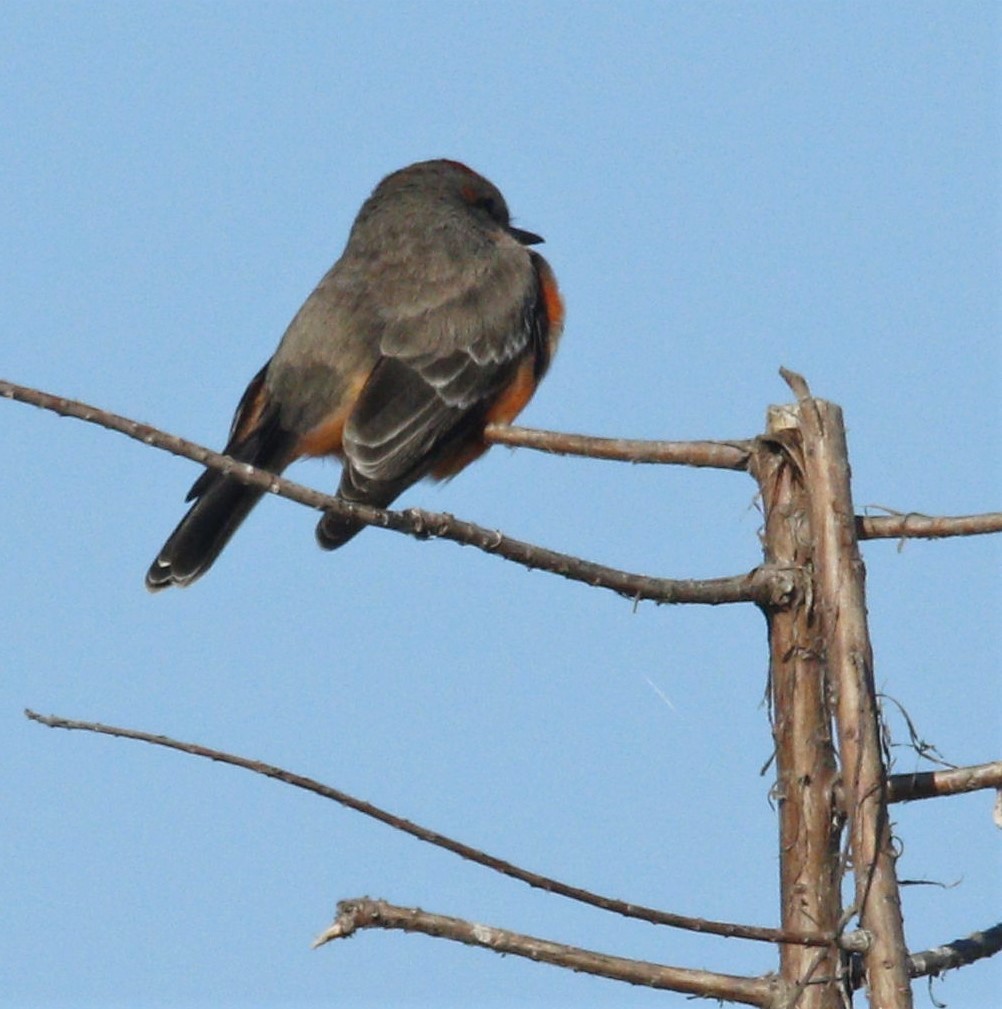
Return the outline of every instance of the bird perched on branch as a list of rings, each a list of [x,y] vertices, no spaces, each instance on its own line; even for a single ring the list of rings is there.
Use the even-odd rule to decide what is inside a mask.
[[[414,164],[385,177],[359,211],[342,256],[321,280],[288,327],[274,355],[251,381],[237,408],[224,454],[277,474],[302,456],[335,456],[343,462],[338,498],[384,508],[420,478],[447,479],[486,451],[482,430],[489,423],[510,423],[527,404],[548,367],[561,333],[565,309],[551,268],[532,247],[543,239],[513,226],[502,193],[486,179],[457,161],[435,160]],[[264,492],[209,469],[197,479],[185,500],[194,502],[150,567],[145,582],[150,591],[189,584],[207,571]],[[322,548],[339,548],[361,530],[361,524],[331,511],[323,515],[315,532]]]

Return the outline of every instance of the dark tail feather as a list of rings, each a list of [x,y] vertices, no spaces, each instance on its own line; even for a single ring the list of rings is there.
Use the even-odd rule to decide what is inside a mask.
[[[191,488],[186,500],[195,502],[170,536],[146,574],[146,587],[152,592],[174,585],[183,587],[194,581],[209,569],[264,492],[209,469],[204,472]],[[280,473],[296,456],[298,438],[280,426],[277,410],[270,401],[264,381],[267,368],[266,364],[250,384],[237,409],[225,454],[274,473]]]
[[[348,502],[368,505],[385,509],[408,487],[415,482],[416,476],[391,483],[380,483],[359,477],[346,461],[337,493],[338,498]],[[334,550],[344,545],[365,528],[365,523],[328,511],[320,519],[315,532],[318,544],[325,550]]]
[[[173,585],[183,587],[194,581],[209,569],[264,492],[221,476],[194,504],[168,539],[146,574],[146,586],[152,593]]]
[[[337,515],[332,512],[325,512],[318,524],[315,531],[318,544],[325,550],[334,550],[344,545],[365,528],[365,524]]]

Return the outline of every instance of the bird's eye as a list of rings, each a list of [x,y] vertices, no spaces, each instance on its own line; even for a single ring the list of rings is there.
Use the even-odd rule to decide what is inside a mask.
[[[463,196],[472,207],[483,211],[493,220],[507,227],[509,220],[507,209],[502,202],[493,194],[479,192],[472,187],[464,187]]]
[[[476,201],[476,205],[487,212],[492,218],[499,219],[501,215],[500,208],[497,201],[493,197],[485,196],[480,198]]]

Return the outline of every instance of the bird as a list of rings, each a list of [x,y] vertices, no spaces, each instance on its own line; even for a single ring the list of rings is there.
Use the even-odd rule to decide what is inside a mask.
[[[342,254],[295,314],[272,357],[252,379],[237,406],[224,454],[277,475],[300,457],[335,457],[342,463],[337,499],[383,508],[423,477],[444,481],[486,452],[485,425],[511,423],[532,397],[551,364],[564,327],[565,305],[550,265],[534,248],[543,238],[513,225],[505,198],[494,184],[458,160],[436,159],[415,163],[385,176],[361,207]],[[207,572],[264,492],[209,468],[195,481],[186,498],[191,505],[149,568],[145,582],[150,591],[187,586]],[[329,510],[315,528],[319,546],[332,551],[350,541],[365,525]]]

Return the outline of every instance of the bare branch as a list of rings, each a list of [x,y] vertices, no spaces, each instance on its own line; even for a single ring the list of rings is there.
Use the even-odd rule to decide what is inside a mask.
[[[231,478],[314,509],[338,512],[364,523],[420,538],[439,538],[474,547],[521,565],[615,592],[634,601],[715,605],[751,601],[763,607],[779,608],[788,604],[795,588],[793,572],[764,566],[746,574],[707,580],[658,578],[621,570],[527,543],[450,515],[414,509],[391,511],[346,502],[241,462],[164,431],[81,402],[0,380],[0,395],[122,433],[135,440],[220,471]],[[643,453],[639,446],[652,446],[647,461],[678,462],[727,468],[745,468],[752,442],[644,442],[592,438],[514,428],[509,439],[503,427],[491,426],[491,439],[504,444],[566,445],[571,450],[598,444],[595,454],[604,458],[630,458],[630,452]],[[912,535],[899,527],[902,520],[859,518],[866,528],[876,529],[875,535]],[[980,532],[979,515],[962,519],[928,519],[921,531],[936,527],[936,535],[959,534],[946,532],[942,522],[959,522]],[[934,535],[925,530],[914,535]],[[915,523],[911,515],[904,522]]]
[[[955,940],[938,947],[910,954],[907,959],[907,967],[910,978],[937,976],[947,970],[956,969],[972,964],[978,960],[988,958],[1002,951],[1002,922],[989,928]],[[851,989],[860,989],[866,981],[858,957],[853,955],[851,959],[850,984]]]
[[[420,933],[490,950],[501,955],[515,955],[581,972],[638,985],[763,1007],[778,1003],[779,983],[775,978],[750,978],[668,966],[603,954],[457,918],[427,912],[420,909],[395,906],[382,901],[364,898],[338,902],[335,922],[313,942],[314,949],[336,939],[349,937],[361,929],[376,928]]]
[[[485,440],[492,444],[526,448],[558,455],[572,455],[603,460],[647,464],[676,464],[733,470],[747,470],[756,445],[755,439],[739,439],[719,441],[667,441],[608,438],[493,424],[485,428]],[[904,513],[888,508],[881,508],[890,514],[882,516],[856,515],[857,537],[863,539],[941,538],[1002,532],[1002,512],[962,516],[931,516],[916,512]],[[792,377],[794,384],[803,378],[787,371],[784,377]]]
[[[634,601],[647,600],[659,603],[697,603],[713,605],[752,601],[763,605],[780,606],[792,591],[793,573],[760,568],[746,574],[707,580],[658,578],[622,571],[508,537],[498,530],[490,530],[446,514],[419,510],[391,511],[345,502],[149,426],[86,404],[0,380],[0,395],[114,430],[131,438],[217,470],[238,481],[313,508],[337,512],[368,525],[386,528],[420,538],[439,538],[474,547],[532,569],[538,569],[598,588],[608,589]]]
[[[961,794],[977,790],[1002,788],[1002,760],[978,765],[934,771],[891,775],[888,780],[888,802],[898,802]]]
[[[658,604],[678,604],[683,603],[713,605],[756,601],[760,606],[783,607],[792,595],[799,573],[791,569],[761,566],[747,573],[715,579],[668,579],[626,572],[511,538],[497,530],[489,530],[447,514],[408,509],[404,512],[386,512],[374,514],[368,523],[409,533],[420,538],[440,538],[476,547],[522,565],[531,570],[537,569],[594,587],[607,589],[635,601],[652,601]],[[341,502],[341,508],[361,508]],[[378,509],[365,509],[377,513]]]
[[[884,516],[856,515],[857,538],[869,540],[884,538],[937,538],[978,535],[1002,532],[1002,512],[962,516],[931,516],[914,513],[896,513]]]
[[[676,464],[733,470],[746,470],[755,441],[743,440],[713,441],[685,441],[681,442],[607,438],[492,424],[485,429],[484,435],[486,442],[513,447],[522,447],[557,455],[572,455],[603,460],[647,464]]]
[[[942,946],[909,955],[908,966],[911,977],[916,977],[941,974],[945,970],[958,968],[994,955],[1002,951],[1002,922],[982,931],[976,932],[964,938],[957,939]]]
[[[627,917],[697,932],[758,941],[823,946],[834,941],[831,935],[791,933],[769,928],[719,922],[675,914],[602,896],[529,871],[393,814],[339,790],[273,765],[161,735],[99,723],[42,715],[26,709],[25,717],[48,727],[85,731],[149,743],[248,770],[329,799],[398,830],[533,887]]]
[[[674,464],[746,471],[757,440],[698,441],[680,442],[605,438],[501,425],[489,425],[484,433],[487,442],[514,447],[523,447],[558,455],[575,455],[604,460],[651,464]],[[856,515],[857,536],[860,540],[922,538],[928,539],[988,534],[1002,532],[1002,512],[960,516],[932,516],[917,512],[902,513],[893,509],[883,508],[889,514],[881,516]]]

